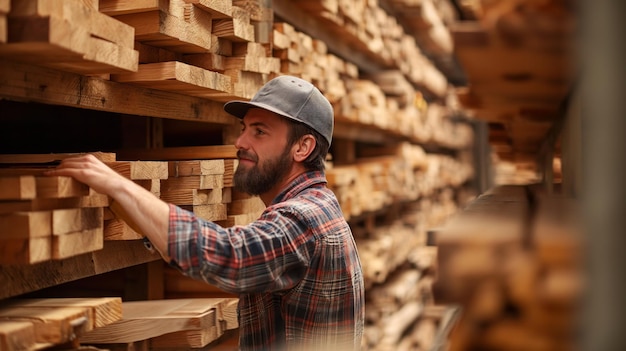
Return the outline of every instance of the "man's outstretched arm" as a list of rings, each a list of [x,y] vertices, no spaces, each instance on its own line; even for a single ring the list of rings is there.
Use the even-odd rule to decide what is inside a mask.
[[[92,155],[86,155],[64,159],[58,167],[45,173],[49,176],[69,176],[87,185],[99,193],[107,195],[117,204],[118,214],[120,207],[123,213],[122,217],[136,225],[138,230],[150,240],[152,244],[165,260],[169,262],[167,247],[167,240],[169,221],[169,205],[139,185],[119,174]]]

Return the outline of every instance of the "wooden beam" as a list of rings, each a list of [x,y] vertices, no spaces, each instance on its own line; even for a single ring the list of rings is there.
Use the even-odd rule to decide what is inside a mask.
[[[0,79],[3,83],[0,87],[0,95],[4,98],[17,101],[34,102],[127,114],[222,124],[232,124],[232,117],[225,113],[222,108],[223,104],[207,99],[123,84],[92,77],[86,77],[81,75],[9,61],[0,60]]]
[[[147,251],[141,239],[133,241],[113,241],[105,242],[103,249],[95,252],[81,255],[58,261],[51,261],[30,265],[0,265],[0,286],[4,287],[0,292],[0,298],[11,297],[79,279],[160,259],[158,253]]]

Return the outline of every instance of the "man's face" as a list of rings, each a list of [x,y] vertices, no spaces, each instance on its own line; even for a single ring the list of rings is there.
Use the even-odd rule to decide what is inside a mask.
[[[251,109],[242,121],[242,131],[235,144],[238,150],[239,165],[234,175],[234,189],[253,195],[258,195],[268,192],[278,184],[289,172],[293,162],[290,148],[286,147],[287,141],[288,125],[282,118],[270,112],[260,109]]]

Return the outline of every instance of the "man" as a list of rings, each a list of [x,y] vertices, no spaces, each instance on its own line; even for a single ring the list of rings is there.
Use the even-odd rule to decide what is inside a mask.
[[[241,119],[242,131],[235,143],[239,164],[234,177],[235,188],[260,197],[267,207],[259,219],[249,225],[224,228],[180,208],[155,198],[151,193],[116,173],[90,155],[65,160],[48,175],[72,176],[113,199],[136,224],[166,261],[186,275],[203,280],[226,291],[239,294],[240,350],[356,350],[360,348],[363,330],[364,308],[363,275],[354,239],[334,194],[326,185],[324,161],[332,139],[333,123],[333,109],[327,99],[311,84],[297,77],[281,76],[271,80],[249,101],[232,101],[225,104],[224,110]]]

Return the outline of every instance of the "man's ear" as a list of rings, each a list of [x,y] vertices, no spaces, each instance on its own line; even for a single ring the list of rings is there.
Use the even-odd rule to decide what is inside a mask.
[[[302,162],[307,159],[307,158],[314,150],[316,145],[316,141],[312,134],[306,134],[293,146],[295,147],[294,154],[294,161],[298,162]]]

